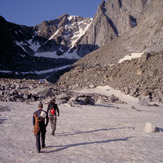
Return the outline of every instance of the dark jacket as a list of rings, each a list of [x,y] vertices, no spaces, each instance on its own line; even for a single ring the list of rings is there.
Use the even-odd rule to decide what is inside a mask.
[[[51,102],[48,106],[47,111],[48,114],[50,110],[50,109],[54,108],[55,110],[55,114],[56,116],[56,111],[59,117],[60,113],[58,106],[56,105],[58,104],[52,103]]]
[[[41,110],[36,110],[38,111],[34,112],[33,117],[33,124],[34,128],[33,133],[34,131],[35,135],[41,130],[46,130],[46,128],[48,124],[49,121],[48,116],[46,111],[45,110],[46,114],[46,117],[44,120],[39,121],[39,117],[41,113],[42,110],[40,109]],[[45,119],[46,119],[46,123],[45,124]]]

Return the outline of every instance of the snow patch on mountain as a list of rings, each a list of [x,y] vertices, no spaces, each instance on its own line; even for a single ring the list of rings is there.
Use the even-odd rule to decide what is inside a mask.
[[[122,63],[122,62],[127,60],[131,60],[135,58],[139,58],[145,53],[132,53],[129,55],[124,56],[124,58],[121,58],[118,63]]]
[[[87,20],[84,20],[78,23],[79,29],[77,32],[75,32],[71,40],[71,47],[73,48],[76,42],[84,35],[91,24],[93,19],[89,19],[91,20],[90,23],[87,24]],[[84,28],[83,29],[83,24],[86,24],[86,27]]]
[[[56,37],[62,29],[64,29],[64,33],[66,34],[62,35],[67,39],[69,39],[71,45],[69,46],[72,48],[73,48],[76,42],[84,35],[91,24],[93,19],[94,18],[86,18],[80,21],[75,22],[71,24],[71,21],[77,17],[78,16],[68,16],[69,23],[67,24],[63,27],[61,27],[56,31],[54,33],[49,39],[49,40],[54,39],[55,35]]]
[[[39,42],[32,42],[32,38],[31,40],[27,41],[30,45],[30,48],[34,51],[36,52],[37,50],[40,46]]]
[[[54,38],[59,32],[62,28],[62,27],[58,29],[49,39],[50,40]]]
[[[69,16],[68,17],[69,22],[70,21],[74,18],[78,16],[71,15]]]
[[[60,56],[57,55],[56,52],[49,52],[35,53],[35,56],[40,57],[53,58],[58,59],[59,58],[74,59],[80,59],[80,58],[77,54],[76,50],[75,50],[71,53],[69,53],[70,50],[67,51],[67,52]]]
[[[72,65],[66,65],[64,66],[63,66],[51,69],[39,71],[35,71],[25,72],[17,72],[4,70],[0,70],[0,73],[11,74],[11,73],[15,73],[16,75],[20,75],[20,74],[24,75],[35,74],[39,75],[44,74],[50,73],[56,71],[63,70],[71,66]]]

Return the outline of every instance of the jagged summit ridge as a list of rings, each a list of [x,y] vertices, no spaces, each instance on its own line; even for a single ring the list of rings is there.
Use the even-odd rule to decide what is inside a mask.
[[[53,58],[58,57],[56,56],[61,56],[67,52],[68,53],[66,54],[74,52],[70,50],[75,46],[75,45],[78,40],[84,35],[92,20],[91,18],[84,18],[77,16],[72,16],[65,14],[64,15],[60,17],[57,19],[49,21],[45,21],[38,25],[34,27],[34,30],[36,34],[32,40],[30,41],[31,47],[34,46],[33,50],[35,51],[35,56],[41,56],[48,57],[45,52],[54,52],[49,55]],[[44,39],[42,43],[42,38]]]
[[[38,33],[38,36],[41,36],[46,38],[49,40],[55,39],[57,43],[59,43],[65,45],[65,44],[74,46],[73,45],[72,42],[72,40],[76,40],[74,38],[82,36],[85,32],[90,24],[92,20],[92,18],[85,18],[78,16],[73,16],[65,14],[57,19],[49,21],[45,21],[42,23],[36,26],[35,27]],[[62,35],[62,39],[61,37]]]

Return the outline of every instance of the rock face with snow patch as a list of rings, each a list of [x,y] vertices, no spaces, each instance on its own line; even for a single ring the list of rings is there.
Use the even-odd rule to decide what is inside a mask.
[[[28,47],[25,52],[25,50],[26,46],[22,47],[24,46],[21,47],[17,45],[17,42],[21,42],[23,40],[27,40],[31,39],[34,34],[33,28],[32,27],[22,26],[12,23],[7,22],[4,18],[0,16],[0,29],[1,33],[0,42],[0,63],[15,57],[16,58],[20,56],[28,56],[33,54],[33,51],[31,50],[29,50],[31,52],[28,52]]]
[[[109,0],[105,1],[103,0],[101,4],[101,5],[98,6],[98,9],[90,26],[87,32],[84,36],[79,44],[80,44],[79,48],[78,49],[78,55],[82,56],[86,54],[86,52],[91,50],[92,52],[92,45],[94,45],[94,48],[100,47],[109,43],[116,38],[120,36],[131,29],[137,26],[139,23],[142,16],[151,5],[151,4],[153,0],[129,0],[131,1],[125,0]],[[84,54],[82,53],[85,52]]]
[[[46,57],[45,51],[46,52],[53,52],[52,58],[55,58],[56,56],[60,56],[67,52],[67,56],[69,53],[73,53],[73,49],[77,42],[85,33],[90,24],[91,24],[92,20],[91,18],[85,18],[77,16],[71,16],[64,14],[64,15],[56,19],[49,21],[45,21],[40,24],[33,27],[29,27],[7,22],[3,17],[0,17],[1,31],[2,31],[0,40],[1,46],[0,54],[4,56],[3,57],[12,53],[13,53],[13,58],[15,53],[16,54],[22,56],[35,56],[37,52],[37,56],[42,56]],[[8,45],[9,43],[11,46],[10,48]],[[40,54],[40,53],[44,53],[45,54]]]
[[[70,16],[66,14],[65,14],[57,19],[49,21],[45,21],[38,25],[33,28],[37,31],[39,37],[42,37],[47,39],[47,41],[40,46],[37,50],[36,52],[38,53],[45,52],[54,52],[59,56],[63,55],[65,52],[70,53],[74,52],[73,51],[74,46],[76,46],[77,42],[85,33],[87,29],[91,23],[92,19],[90,18],[85,18],[77,16]]]
[[[64,14],[64,15],[54,20],[49,21],[45,21],[38,25],[31,27],[20,25],[8,22],[2,17],[0,17],[0,28],[1,32],[0,43],[0,70],[11,71],[14,73],[9,76],[14,77],[16,72],[18,72],[20,77],[23,76],[19,73],[25,72],[38,71],[51,69],[62,66],[71,64],[75,61],[80,58],[77,54],[76,49],[73,48],[77,45],[78,40],[84,35],[92,20],[91,18],[85,18],[77,16],[71,16]],[[2,77],[8,77],[9,75],[2,73]],[[31,75],[27,75],[23,77],[31,77]]]

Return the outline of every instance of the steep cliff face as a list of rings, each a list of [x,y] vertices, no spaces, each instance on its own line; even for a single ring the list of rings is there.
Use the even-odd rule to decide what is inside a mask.
[[[103,85],[103,86],[108,85],[114,88],[122,91],[135,97],[139,97],[141,99],[145,97],[155,100],[163,102],[163,67],[162,63],[163,59],[163,0],[154,0],[151,4],[141,17],[137,26],[131,29],[118,37],[106,45],[98,49],[87,55],[75,63],[72,70],[64,74],[58,81],[58,85],[71,89],[96,86]],[[133,54],[136,58],[131,60],[127,59],[126,61],[120,62],[120,59],[128,58],[132,58]]]
[[[98,6],[98,8],[97,12],[94,17],[93,21],[85,36],[83,38],[80,43],[80,45],[85,44],[83,45],[87,44],[88,46],[84,48],[89,48],[89,45],[96,45],[95,47],[100,47],[107,44],[108,43],[114,39],[120,36],[131,29],[137,26],[142,16],[147,10],[150,7],[153,0],[134,0],[130,1],[126,0],[120,1],[122,0],[108,0],[106,1],[102,1],[102,4]],[[83,54],[83,47],[81,45],[78,50],[78,55],[82,56]]]
[[[159,0],[156,0],[155,2],[154,0],[148,11],[144,14],[140,20],[140,22],[136,28],[128,32],[130,33],[126,34],[123,37],[125,41],[124,42],[124,44],[125,48],[131,51],[138,52],[146,52],[153,51],[158,52],[162,50],[163,48],[163,1]]]
[[[119,36],[126,32],[130,29],[136,27],[139,23],[139,21],[144,12],[148,9],[151,4],[151,2],[154,0],[134,0],[130,1],[126,0],[108,0],[105,2],[103,2],[103,11],[104,15],[109,19],[107,20],[111,20],[113,25],[112,24],[112,29],[113,27],[115,33]]]
[[[163,1],[159,0],[155,1],[153,1],[146,12],[142,15],[137,26],[131,29],[118,37],[106,45],[94,51],[80,60],[79,63],[83,63],[88,64],[93,66],[98,64],[103,65],[109,65],[113,64],[118,63],[119,59],[125,57],[123,56],[128,55],[132,53],[137,53],[148,52],[152,51],[157,52],[163,50],[163,27],[162,29],[163,23]]]

